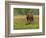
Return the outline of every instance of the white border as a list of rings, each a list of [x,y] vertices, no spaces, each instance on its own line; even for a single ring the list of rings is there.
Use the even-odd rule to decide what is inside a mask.
[[[10,15],[11,13],[10,18],[11,16],[10,21],[10,33],[31,33],[38,32],[42,32],[42,6],[34,6],[30,5],[32,6],[22,5],[11,5],[11,10]],[[33,29],[21,30],[13,30],[13,8],[30,8],[35,9],[39,9],[39,29]]]

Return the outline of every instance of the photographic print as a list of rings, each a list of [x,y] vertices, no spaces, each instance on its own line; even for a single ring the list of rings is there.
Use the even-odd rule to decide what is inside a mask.
[[[10,37],[24,36],[29,36],[40,35],[44,35],[45,33],[45,18],[44,20],[45,16],[45,4],[43,3],[35,3],[31,2],[33,3],[29,2],[22,2],[10,1],[6,1],[5,3],[5,7],[6,17],[5,15],[6,19],[5,17],[6,21],[5,24],[6,22],[5,27],[5,31],[6,29],[5,34],[5,36]]]
[[[39,9],[26,8],[13,8],[13,12],[14,16],[13,18],[14,22],[14,30],[27,29],[39,29]]]

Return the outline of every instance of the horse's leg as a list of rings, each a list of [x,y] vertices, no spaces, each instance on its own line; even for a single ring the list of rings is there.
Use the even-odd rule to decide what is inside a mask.
[[[28,16],[27,19],[27,24],[30,24],[30,20]]]
[[[31,17],[30,22],[33,23],[33,17]]]
[[[29,21],[28,17],[26,17],[27,21],[26,25],[28,25],[28,21]]]
[[[31,17],[31,21],[33,21],[33,17]]]

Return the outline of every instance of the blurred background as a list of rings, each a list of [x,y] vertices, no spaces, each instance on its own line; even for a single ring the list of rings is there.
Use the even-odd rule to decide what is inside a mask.
[[[33,15],[39,15],[39,9],[35,9],[23,8],[14,8],[14,16],[19,15],[26,15],[29,11],[32,12]]]

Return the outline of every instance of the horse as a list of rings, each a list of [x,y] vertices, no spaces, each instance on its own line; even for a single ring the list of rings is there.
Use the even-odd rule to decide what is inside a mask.
[[[33,16],[32,12],[28,12],[26,16],[27,22],[30,24],[33,20]]]

